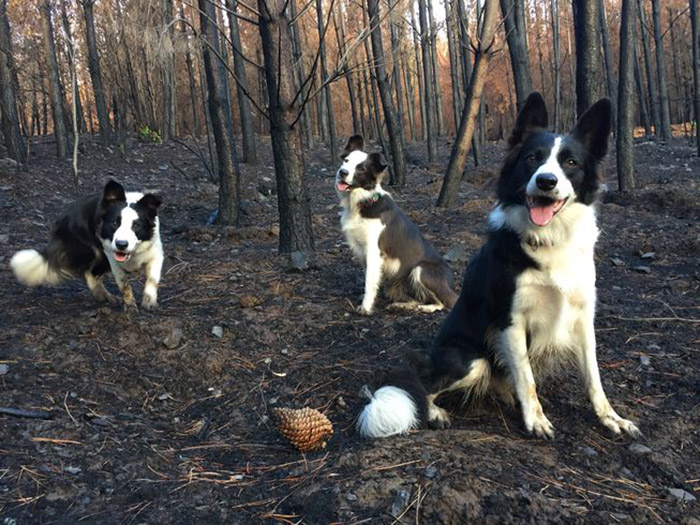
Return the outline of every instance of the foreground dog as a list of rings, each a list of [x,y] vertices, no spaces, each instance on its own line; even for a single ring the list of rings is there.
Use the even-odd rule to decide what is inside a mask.
[[[595,291],[594,246],[598,236],[594,206],[600,189],[599,164],[606,153],[611,124],[611,104],[606,98],[596,103],[583,115],[569,136],[552,135],[544,130],[549,122],[543,98],[537,93],[531,94],[521,112],[509,141],[510,148],[497,184],[498,203],[490,216],[491,231],[487,242],[467,267],[460,298],[444,323],[430,355],[423,360],[415,359],[411,370],[397,371],[388,385],[377,390],[361,414],[357,425],[363,436],[384,437],[427,424],[441,428],[449,424],[447,412],[433,403],[444,392],[459,390],[477,396],[490,390],[511,402],[513,390],[520,404],[526,429],[540,437],[553,437],[553,426],[543,412],[537,396],[535,379],[562,363],[571,362],[577,364],[589,397],[601,423],[615,433],[640,434],[635,424],[617,415],[603,391],[597,363],[594,325]]]
[[[372,313],[382,278],[387,281],[386,291],[395,306],[412,307],[429,312],[452,307],[457,300],[457,296],[453,289],[454,276],[447,264],[381,186],[386,167],[378,153],[367,154],[363,151],[364,143],[362,136],[356,135],[350,138],[341,157],[343,162],[336,174],[336,187],[343,210],[341,217],[342,229],[351,248],[365,269],[365,290],[360,312],[366,314]]]
[[[101,194],[85,198],[75,203],[57,223],[48,246],[41,253],[32,249],[19,251],[12,257],[11,266],[17,279],[28,286],[55,285],[64,279],[83,276],[94,296],[100,301],[116,301],[115,297],[106,290],[102,282],[105,274],[111,269],[127,307],[136,305],[129,279],[135,272],[145,269],[146,281],[143,294],[142,307],[150,310],[157,306],[157,291],[164,257],[159,230],[158,209],[162,200],[154,194],[126,193],[121,185],[109,180]]]

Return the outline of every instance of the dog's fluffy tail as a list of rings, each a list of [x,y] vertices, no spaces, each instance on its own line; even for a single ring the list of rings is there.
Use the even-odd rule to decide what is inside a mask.
[[[374,438],[383,437],[406,433],[411,430],[425,426],[427,411],[427,393],[414,369],[408,367],[394,372],[387,383],[372,393],[365,387],[366,393],[370,399],[369,403],[365,406],[358,418],[357,429],[362,436]]]
[[[43,254],[33,249],[26,249],[18,252],[13,256],[10,263],[15,277],[22,283],[31,287],[42,285],[57,285],[64,277],[61,271],[55,268]]]

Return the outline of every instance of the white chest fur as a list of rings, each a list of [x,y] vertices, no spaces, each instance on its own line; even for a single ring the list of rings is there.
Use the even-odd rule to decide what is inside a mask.
[[[373,219],[363,218],[359,213],[355,213],[350,209],[344,209],[341,216],[341,227],[349,245],[356,257],[364,262],[367,255],[367,248],[369,243],[373,243],[373,247],[378,245],[379,238],[385,227],[382,223],[380,219]]]
[[[589,213],[579,217],[566,242],[552,246],[542,246],[535,248],[525,245],[525,251],[538,263],[539,268],[525,271],[517,278],[512,317],[524,325],[530,338],[528,353],[535,368],[546,368],[565,357],[572,357],[580,351],[585,327],[593,322],[596,298],[595,281],[594,247],[598,234],[594,213],[592,209]]]

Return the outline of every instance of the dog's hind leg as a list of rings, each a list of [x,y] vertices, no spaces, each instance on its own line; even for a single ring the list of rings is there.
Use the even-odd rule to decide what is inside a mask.
[[[424,262],[419,264],[412,272],[412,278],[418,295],[424,303],[431,302],[441,307],[424,310],[425,311],[436,311],[444,307],[448,309],[452,308],[456,302],[458,297],[452,288],[453,277],[450,270],[445,266],[437,264]]]
[[[116,302],[117,298],[108,291],[104,286],[103,279],[103,275],[96,276],[91,271],[87,271],[84,275],[88,287],[96,299],[103,302]]]

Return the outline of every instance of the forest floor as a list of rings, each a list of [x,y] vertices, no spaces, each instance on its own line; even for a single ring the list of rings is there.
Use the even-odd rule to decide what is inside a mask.
[[[158,311],[126,313],[118,306],[99,306],[79,280],[51,289],[26,289],[15,282],[7,263],[15,250],[45,245],[51,225],[74,197],[69,164],[55,161],[50,144],[36,145],[28,172],[0,174],[0,397],[0,407],[51,411],[47,420],[0,416],[0,517],[3,523],[254,523],[269,520],[288,523],[564,523],[700,523],[700,464],[700,160],[685,140],[666,145],[639,139],[635,147],[640,190],[623,195],[616,193],[613,158],[607,164],[610,191],[600,209],[601,237],[597,252],[599,301],[597,319],[598,354],[604,387],[617,411],[637,422],[645,435],[638,441],[612,435],[598,423],[573,369],[541,386],[542,403],[558,434],[549,442],[527,436],[518,410],[488,399],[475,406],[462,406],[459,399],[446,401],[455,415],[451,430],[424,430],[385,440],[361,440],[353,426],[364,401],[359,392],[408,351],[427,349],[446,315],[389,310],[383,302],[373,317],[353,313],[362,295],[363,272],[342,240],[329,154],[321,147],[307,154],[316,250],[312,268],[300,274],[287,271],[287,259],[277,255],[278,227],[270,144],[261,140],[259,165],[243,167],[242,187],[245,214],[240,229],[205,226],[217,203],[217,191],[195,156],[179,145],[131,145],[126,156],[91,145],[81,160],[84,191],[98,191],[109,176],[132,188],[158,191],[164,199],[161,221],[166,258]],[[434,208],[445,165],[426,166],[422,144],[409,147],[409,184],[394,197],[442,253],[461,247],[470,257],[484,240],[503,144],[486,146],[480,168],[469,168],[456,210]],[[301,455],[276,432],[272,411],[275,407],[318,407],[330,417],[336,431],[324,450]],[[456,276],[462,275],[466,260],[450,262]],[[446,164],[450,144],[442,143],[441,158]],[[214,326],[224,329],[221,338],[212,334]]]

